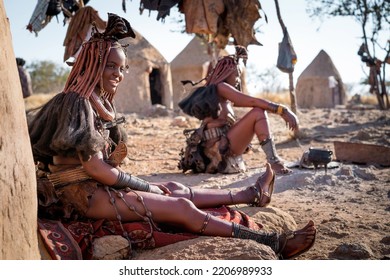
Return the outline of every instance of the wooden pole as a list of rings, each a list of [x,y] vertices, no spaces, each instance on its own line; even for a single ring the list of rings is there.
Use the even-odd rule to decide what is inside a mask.
[[[290,98],[290,102],[291,109],[296,115],[297,113],[297,106],[296,101],[294,84],[293,77],[293,73],[289,73],[289,86]],[[275,2],[276,10],[279,22],[281,26],[284,35],[287,30],[285,25],[283,21],[281,16],[280,9],[279,5],[278,0],[274,0]]]

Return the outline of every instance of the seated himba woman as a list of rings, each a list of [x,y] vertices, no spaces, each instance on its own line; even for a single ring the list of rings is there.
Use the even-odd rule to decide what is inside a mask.
[[[292,258],[308,250],[314,243],[316,231],[313,221],[309,221],[307,225],[291,234],[259,231],[214,216],[202,209],[223,205],[242,204],[252,204],[256,206],[264,206],[269,203],[274,181],[274,173],[269,165],[257,181],[256,185],[234,191],[221,190],[192,189],[177,182],[152,183],[125,172],[119,166],[119,162],[126,154],[127,150],[121,136],[113,102],[113,98],[127,68],[126,50],[117,40],[127,37],[136,37],[128,21],[114,14],[109,13],[106,30],[100,34],[95,28],[91,38],[83,44],[82,49],[74,64],[63,91],[54,97],[36,113],[35,117],[29,124],[29,130],[34,157],[38,170],[39,213],[45,217],[75,219],[105,219],[122,223],[146,221],[152,226],[159,224],[170,225],[181,228],[185,232],[200,235],[250,239],[269,246],[282,258]],[[54,199],[46,200],[42,197],[49,194]]]
[[[270,129],[267,112],[278,114],[285,121],[288,128],[293,131],[298,129],[298,118],[290,109],[283,105],[274,103],[263,99],[249,96],[241,91],[241,74],[239,60],[243,59],[246,64],[247,52],[243,46],[236,46],[236,54],[220,58],[214,67],[205,78],[195,83],[188,81],[182,81],[183,85],[189,82],[195,85],[205,81],[205,85],[196,89],[187,97],[182,100],[179,104],[183,111],[202,120],[204,153],[208,159],[206,165],[205,172],[210,173],[220,172],[225,173],[245,171],[245,165],[241,159],[250,144],[254,136],[256,136],[268,162],[277,174],[285,174],[292,173],[291,169],[287,168],[284,161],[277,153]],[[241,119],[237,119],[232,106],[251,108]],[[185,163],[178,167],[186,171]]]

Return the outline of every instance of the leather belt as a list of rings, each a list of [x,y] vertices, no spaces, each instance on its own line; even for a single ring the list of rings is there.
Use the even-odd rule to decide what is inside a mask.
[[[225,134],[227,131],[228,130],[227,127],[221,127],[223,128],[217,127],[215,128],[211,128],[203,131],[203,140],[207,140],[205,141],[212,139],[217,138]]]

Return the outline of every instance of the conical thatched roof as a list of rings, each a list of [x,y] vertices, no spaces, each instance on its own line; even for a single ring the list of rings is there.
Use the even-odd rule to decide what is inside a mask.
[[[171,65],[172,69],[191,67],[198,66],[202,66],[206,62],[210,62],[210,54],[208,53],[207,46],[204,40],[196,36],[195,36],[180,53],[172,60]],[[220,50],[219,56],[228,55],[227,50]]]
[[[147,39],[143,37],[140,33],[133,29],[135,34],[136,34],[136,38],[127,38],[120,41],[124,44],[130,44],[127,48],[127,53],[128,61],[132,62],[132,63],[140,60],[143,61],[148,60],[156,64],[168,64],[167,60],[164,57]]]
[[[298,78],[313,77],[317,76],[320,77],[326,77],[326,78],[330,76],[340,77],[340,75],[333,62],[329,55],[323,50],[321,50],[318,54],[313,60],[301,74]]]

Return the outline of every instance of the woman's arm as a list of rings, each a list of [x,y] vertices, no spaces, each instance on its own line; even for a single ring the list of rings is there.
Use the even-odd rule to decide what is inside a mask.
[[[217,91],[219,96],[232,102],[235,107],[255,107],[259,108],[276,113],[277,107],[278,104],[259,98],[252,97],[243,93],[232,86],[226,83],[219,83],[217,86]]]
[[[225,83],[219,83],[217,86],[217,91],[219,96],[232,102],[235,107],[256,107],[279,115],[285,120],[286,124],[289,129],[294,130],[298,129],[298,119],[296,115],[287,107],[283,105],[274,103],[270,101],[264,99],[252,97],[243,93],[239,91],[229,84]]]
[[[127,187],[135,190],[146,191],[159,194],[170,193],[166,187],[157,185],[153,185],[139,178],[126,173],[119,169],[113,167],[104,161],[101,151],[91,157],[88,161],[83,161],[80,154],[79,157],[84,169],[88,174],[93,179],[105,185],[122,188]]]
[[[91,157],[88,161],[83,161],[81,156],[79,156],[81,162],[85,171],[95,180],[103,184],[111,186],[115,184],[117,180],[120,171],[116,168],[110,165],[103,160],[103,156],[101,152],[99,152]]]

